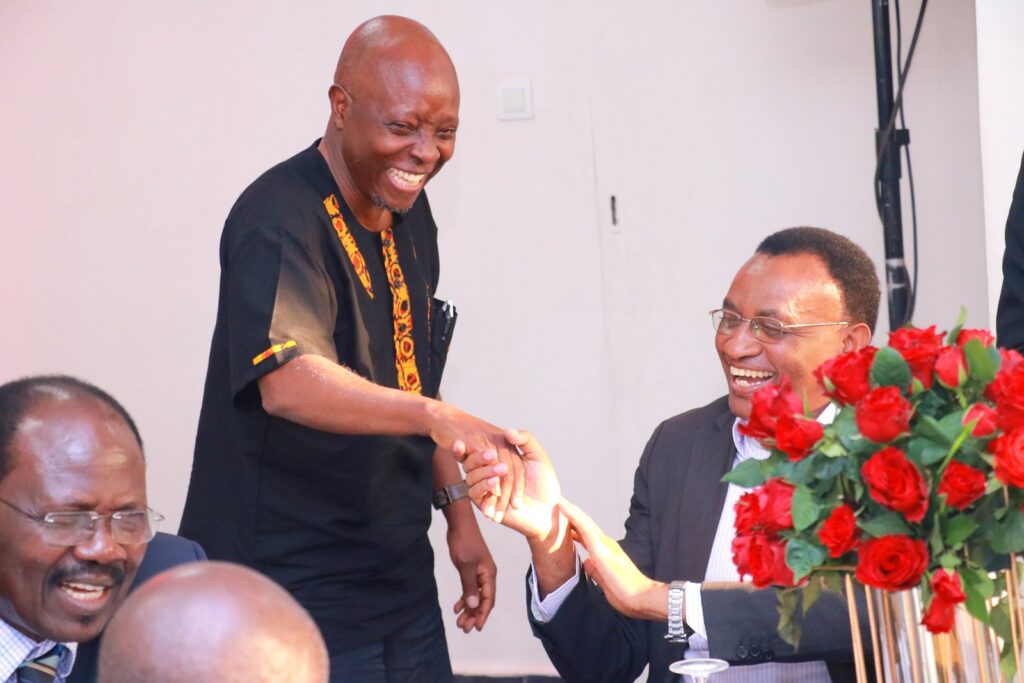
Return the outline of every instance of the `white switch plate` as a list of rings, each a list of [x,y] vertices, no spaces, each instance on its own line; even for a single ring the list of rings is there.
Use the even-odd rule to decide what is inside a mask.
[[[499,84],[497,90],[497,116],[499,120],[510,120],[533,119],[531,86],[529,79],[517,79],[505,81]]]

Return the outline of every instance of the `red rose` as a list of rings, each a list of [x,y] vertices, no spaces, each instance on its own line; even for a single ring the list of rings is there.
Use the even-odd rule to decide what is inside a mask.
[[[870,389],[869,374],[877,348],[869,346],[862,349],[845,353],[825,362],[814,371],[815,376],[829,397],[845,405],[852,405],[859,401]],[[832,383],[833,390],[829,392],[825,383],[825,377]]]
[[[967,365],[964,353],[959,347],[946,346],[941,349],[935,363],[935,375],[944,386],[954,388],[961,386],[967,380]]]
[[[1005,432],[1024,425],[1024,364],[1020,355],[1015,351],[1001,350],[1002,358],[1002,364],[995,378],[986,388],[985,396],[996,404],[999,425]]]
[[[780,478],[773,478],[757,489],[762,516],[762,527],[769,532],[775,532],[793,528],[791,513],[792,499],[795,487]]]
[[[921,622],[931,633],[947,633],[952,629],[955,619],[955,605],[965,601],[966,597],[962,589],[957,573],[950,574],[944,569],[939,569],[933,576],[930,583],[933,595],[931,602]]]
[[[995,340],[994,336],[988,331],[984,329],[962,329],[959,333],[956,340],[956,345],[961,348],[972,339],[978,339],[985,348],[991,347]]]
[[[747,422],[739,424],[739,431],[743,434],[758,439],[774,438],[778,419],[783,415],[803,414],[803,403],[790,386],[789,379],[784,377],[779,384],[768,384],[757,391],[751,398],[751,413]]]
[[[817,441],[822,437],[824,428],[822,424],[812,419],[800,418],[789,415],[783,415],[777,420],[776,435],[776,447],[786,453],[791,461],[798,461],[809,455]]]
[[[760,525],[761,515],[761,511],[758,494],[755,492],[749,492],[742,495],[738,500],[734,507],[735,515],[734,527],[738,535],[748,535],[754,532]]]
[[[916,523],[922,520],[928,508],[928,487],[918,468],[905,457],[904,453],[895,447],[889,446],[875,453],[862,467],[862,476],[872,498],[882,506],[902,513],[908,521]]]
[[[937,333],[934,325],[926,329],[908,328],[901,328],[891,332],[889,336],[889,346],[897,350],[908,364],[914,377],[920,381],[925,389],[930,389],[932,385],[932,374],[936,359],[942,344],[943,333]]]
[[[970,435],[976,438],[983,438],[991,435],[997,430],[997,412],[986,404],[982,403],[978,403],[971,406],[966,412],[962,422],[965,426],[973,422],[975,423]]]
[[[929,558],[926,542],[902,535],[888,535],[875,539],[868,540],[862,543],[858,550],[858,564],[854,575],[861,583],[884,590],[895,591],[908,589],[916,586],[928,564]]]
[[[776,537],[769,537],[760,533],[747,536],[737,536],[732,542],[733,561],[742,579],[745,575],[750,575],[756,588],[764,588],[771,585],[790,586],[794,584],[792,572],[785,562],[785,541]]]
[[[858,427],[863,436],[877,443],[888,443],[909,430],[909,422],[913,406],[903,396],[899,388],[890,386],[877,388],[871,391],[857,404],[855,414]]]
[[[1024,488],[1024,428],[1019,428],[999,436],[989,444],[989,450],[995,454],[994,470],[997,478],[1005,484],[1015,486],[1019,488]]]
[[[986,481],[985,475],[981,471],[957,461],[951,461],[946,468],[939,482],[938,493],[946,495],[946,503],[951,507],[962,510],[969,506],[985,493]]]
[[[853,511],[849,506],[844,504],[836,507],[822,525],[818,532],[819,538],[828,551],[831,558],[839,558],[855,548],[860,538],[860,531],[856,525],[855,517]]]

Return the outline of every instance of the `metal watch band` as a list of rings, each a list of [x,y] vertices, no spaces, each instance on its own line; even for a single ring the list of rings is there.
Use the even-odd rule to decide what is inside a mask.
[[[435,509],[440,510],[453,502],[468,496],[469,492],[469,485],[464,481],[459,482],[435,491],[432,497],[432,503]]]
[[[672,643],[687,644],[688,640],[685,630],[684,606],[685,590],[685,582],[677,580],[670,582],[668,596],[668,625],[665,639]]]

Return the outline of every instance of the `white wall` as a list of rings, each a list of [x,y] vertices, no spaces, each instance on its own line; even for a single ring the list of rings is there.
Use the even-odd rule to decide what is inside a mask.
[[[1021,85],[1021,76],[1024,71],[1024,4],[1016,0],[977,0],[978,77],[981,149],[983,166],[988,278],[991,325],[995,325],[995,313],[1002,281],[1001,265],[1004,246],[1004,230],[1014,187],[1024,151],[1024,89]]]
[[[437,2],[241,2],[8,1],[0,4],[0,236],[0,331],[5,344],[0,380],[37,372],[65,371],[90,379],[117,395],[136,416],[147,442],[152,502],[176,528],[185,492],[216,299],[218,234],[237,193],[261,171],[312,142],[325,128],[327,87],[342,40],[359,21],[384,11],[409,15],[428,24],[448,47],[459,69],[463,98],[457,155],[429,189],[441,230],[442,293],[460,305],[460,319],[443,388],[448,400],[497,423],[529,427],[543,439],[559,465],[565,490],[614,534],[621,533],[634,463],[653,424],[722,390],[705,317],[758,237],[785,225],[814,222],[846,231],[881,259],[881,237],[870,196],[875,109],[868,5],[837,0],[775,0],[681,4],[667,0],[631,3],[634,16],[607,15],[614,3],[592,0],[505,3]],[[964,302],[975,325],[987,319],[973,7],[960,3],[932,3],[907,94],[922,228],[922,278],[918,322],[948,325]],[[483,634],[449,633],[453,662],[461,672],[544,672],[552,669],[526,626],[522,585],[526,547],[503,528],[484,527],[500,569],[498,606]],[[606,220],[606,193],[625,172],[594,149],[628,146],[640,161],[628,169],[634,188],[660,183],[677,210],[649,229],[658,241],[648,262],[638,256],[631,232],[613,237]],[[709,90],[682,88],[704,121],[722,125],[717,137],[697,126],[641,144],[676,125],[676,111],[652,106],[610,86],[644,74],[652,59],[674,65],[678,80],[648,88],[649,97],[696,80]],[[495,84],[518,76],[532,79],[535,115],[530,121],[496,121]],[[615,289],[626,274],[639,297],[670,289],[661,314],[629,311]],[[443,605],[454,603],[458,583],[445,558],[442,522],[432,528]],[[677,185],[652,170],[654,160],[669,157],[688,179],[700,168],[700,184]],[[678,257],[698,266],[688,279],[649,264]],[[654,18],[665,27],[658,42],[645,41],[644,26]],[[637,205],[639,189],[626,189],[624,207]],[[908,1],[904,18],[907,32],[917,4]],[[625,274],[618,258],[631,257]]]

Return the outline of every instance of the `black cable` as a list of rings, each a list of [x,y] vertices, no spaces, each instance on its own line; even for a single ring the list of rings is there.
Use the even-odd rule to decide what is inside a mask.
[[[915,189],[912,166],[909,143],[903,146],[907,167],[908,182],[911,206],[913,257],[914,267],[911,287],[908,298],[907,319],[912,320],[916,302],[916,295],[918,286],[919,264],[918,222],[917,218]],[[897,65],[898,71],[903,71],[902,58],[902,40],[900,0],[895,0],[896,39]],[[904,109],[902,101],[899,108],[900,126],[903,130],[907,130],[904,115]]]

